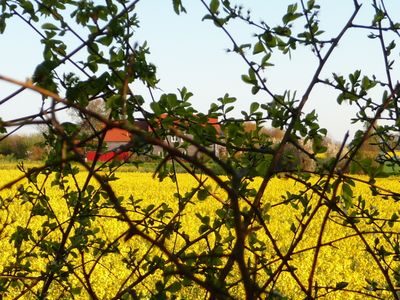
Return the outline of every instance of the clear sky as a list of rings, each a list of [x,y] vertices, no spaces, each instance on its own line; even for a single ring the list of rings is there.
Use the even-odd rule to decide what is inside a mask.
[[[250,93],[250,86],[241,81],[241,75],[247,72],[247,67],[239,56],[225,51],[232,46],[226,35],[208,21],[201,21],[206,12],[199,0],[182,0],[188,13],[178,16],[172,11],[172,0],[142,0],[137,6],[137,13],[141,24],[135,35],[139,42],[147,41],[151,52],[149,60],[157,66],[160,89],[155,94],[174,92],[184,86],[194,93],[193,104],[198,110],[206,112],[211,102],[227,93],[238,98],[237,110],[232,116],[240,116],[240,110],[247,110],[252,101],[264,103],[270,100],[268,96],[260,93],[255,96]],[[35,68],[42,60],[42,49],[38,38],[26,24],[17,19],[9,23],[4,35],[0,35],[0,74],[23,80],[31,76]],[[365,75],[383,76],[384,72],[379,46],[376,40],[371,40],[366,37],[370,32],[353,30],[344,37],[323,72],[323,78],[329,78],[333,72],[344,75],[356,69],[362,69]],[[317,59],[309,49],[300,48],[292,54],[291,58],[277,54],[271,61],[276,65],[265,72],[268,85],[274,93],[281,93],[285,90],[297,90],[297,96],[301,96],[311,79],[317,65]],[[327,128],[330,135],[337,140],[341,140],[348,129],[353,134],[356,128],[350,125],[350,120],[355,114],[354,108],[346,104],[341,106],[336,105],[337,94],[324,87],[316,87],[305,110],[316,109],[322,126]],[[325,40],[334,37],[341,29],[350,15],[353,5],[353,0],[323,0],[318,2],[322,6],[320,28],[326,31]],[[263,20],[271,26],[278,25],[287,5],[296,1],[276,0],[243,0],[230,2],[244,3],[244,7],[249,7],[255,20]],[[37,112],[40,106],[40,97],[25,91],[21,96],[5,105],[0,106],[0,117],[5,120]],[[234,24],[229,29],[240,42],[252,41],[255,30],[241,24]],[[359,1],[364,4],[356,23],[370,24],[371,8],[370,1]],[[400,19],[400,1],[388,0],[387,4],[389,9],[394,12],[393,17]],[[0,100],[17,88],[13,86],[0,82]],[[142,94],[146,100],[150,101],[147,91],[138,85],[133,85],[136,94]]]

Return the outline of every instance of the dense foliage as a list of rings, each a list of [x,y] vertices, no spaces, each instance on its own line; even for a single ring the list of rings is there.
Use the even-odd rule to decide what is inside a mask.
[[[145,296],[158,299],[178,297],[180,291],[199,291],[211,299],[256,298],[283,299],[286,293],[285,279],[295,286],[296,298],[335,297],[344,293],[375,298],[399,298],[399,237],[397,231],[399,191],[375,179],[385,175],[385,166],[398,166],[399,122],[398,91],[394,71],[398,67],[396,42],[400,35],[400,24],[386,7],[385,1],[371,0],[372,18],[361,25],[355,21],[363,5],[355,0],[347,21],[336,36],[329,36],[320,27],[319,4],[312,0],[290,4],[279,25],[256,21],[244,8],[226,0],[201,1],[205,10],[204,20],[211,22],[228,37],[230,52],[236,53],[249,69],[241,78],[263,101],[251,103],[241,119],[230,117],[237,98],[225,94],[205,112],[197,112],[190,103],[192,93],[185,87],[177,94],[165,94],[155,100],[151,91],[157,87],[156,67],[147,60],[148,44],[135,45],[135,30],[141,17],[135,13],[140,0],[96,1],[57,1],[1,0],[0,33],[7,29],[9,19],[21,18],[43,44],[43,61],[38,64],[31,80],[19,81],[0,73],[0,79],[19,86],[16,92],[0,100],[0,105],[11,102],[16,95],[27,89],[41,93],[43,105],[38,112],[13,120],[0,120],[1,139],[6,140],[14,127],[37,124],[46,125],[45,142],[50,152],[43,165],[29,168],[19,165],[23,176],[12,180],[1,189],[16,188],[10,194],[1,196],[2,215],[0,237],[8,239],[13,247],[9,263],[3,263],[0,270],[0,288],[5,297],[51,298],[84,296],[98,299],[103,296],[93,281],[104,268],[111,274],[119,267],[100,263],[108,256],[124,261],[129,272],[110,297],[132,299]],[[166,202],[163,195],[144,195],[145,200],[138,198],[139,181],[133,181],[129,195],[114,186],[119,180],[115,173],[123,162],[86,162],[81,154],[87,146],[103,152],[105,133],[114,127],[129,131],[134,138],[119,150],[128,151],[136,158],[153,157],[155,147],[163,149],[164,157],[153,172],[158,181],[175,183]],[[365,125],[351,140],[347,135],[332,156],[324,156],[328,149],[323,143],[328,130],[320,127],[316,111],[303,112],[311,94],[319,85],[336,90],[338,104],[351,103],[359,109],[353,121]],[[381,50],[384,73],[382,79],[357,70],[342,76],[340,70],[325,77],[325,67],[348,31],[358,31],[377,43]],[[301,96],[290,90],[280,93],[272,90],[263,76],[264,70],[272,67],[271,59],[276,55],[289,55],[298,49],[307,49],[315,55],[316,68]],[[320,271],[329,266],[323,255],[338,250],[330,235],[333,226],[339,235],[333,238],[354,242],[354,247],[363,248],[365,258],[377,273],[365,271],[365,285],[352,285],[346,277],[333,276],[337,282],[320,280]],[[280,199],[294,214],[274,214],[269,212],[277,202],[270,190],[278,187],[276,176],[285,177],[290,183]],[[240,45],[229,32],[231,22],[239,22],[257,32],[253,41]],[[59,121],[56,112],[72,108],[85,122],[84,128],[73,123]],[[11,216],[19,205],[24,208],[24,222],[13,228]],[[189,1],[172,0],[172,8],[178,15],[190,9]],[[192,176],[190,188],[184,187],[176,173],[178,166]],[[356,181],[367,185],[378,206],[367,199],[367,193],[356,193]],[[149,95],[137,95],[131,89],[131,83],[140,82],[149,89]],[[194,214],[197,219],[198,235],[193,235],[184,217]],[[273,230],[277,224],[290,224],[290,233],[281,237]],[[367,174],[367,178],[349,177],[346,171],[355,166]],[[263,128],[266,123],[284,133],[276,140]],[[106,116],[89,105],[101,98],[106,106]],[[209,211],[196,210],[205,200],[214,202]],[[117,226],[119,236],[107,231],[100,233],[102,227]],[[68,44],[66,36],[74,36],[81,42],[75,47]],[[254,130],[245,130],[244,121],[254,121]],[[136,125],[138,118],[144,119],[148,130]],[[55,197],[50,193],[49,184],[62,193]],[[143,283],[154,277],[158,278],[143,291]],[[305,249],[307,254],[299,264],[298,254]],[[209,123],[209,118],[218,118],[218,126]],[[170,136],[182,139],[182,143],[171,142]],[[66,63],[73,67],[73,71],[63,71]],[[387,213],[384,207],[391,207],[397,211]],[[190,153],[188,147],[196,147],[196,153]],[[152,110],[146,110],[144,104],[149,102]],[[351,268],[361,268],[357,265],[342,265]],[[368,149],[368,156],[359,154]],[[55,203],[64,207],[55,209]]]

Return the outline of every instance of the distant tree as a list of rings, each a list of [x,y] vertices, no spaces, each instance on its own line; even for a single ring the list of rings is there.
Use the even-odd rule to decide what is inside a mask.
[[[363,142],[356,155],[354,161],[350,165],[349,171],[353,173],[363,174],[367,174],[371,168],[378,168],[385,165],[385,161],[380,161],[381,146],[383,146],[381,142],[381,138],[378,134],[378,130],[379,126],[376,119],[372,124],[368,120],[364,125],[365,129],[364,130],[369,132],[369,135],[364,135],[362,130],[357,132],[358,138],[363,138]],[[386,151],[382,149],[382,153]],[[369,126],[371,128],[368,130]]]
[[[72,113],[73,119],[76,121],[80,128],[80,131],[88,134],[96,132],[100,130],[104,127],[104,123],[103,123],[96,118],[92,116],[84,114],[78,110],[74,109]],[[103,118],[108,118],[109,110],[107,109],[103,99],[94,99],[89,102],[86,109],[96,114],[105,117]]]
[[[24,137],[25,143],[27,146],[27,154],[26,159],[33,161],[44,161],[46,158],[49,151],[48,147],[45,146],[45,141],[44,137],[42,133],[36,133],[38,134],[34,134],[26,135]]]
[[[0,154],[7,156],[13,156],[17,159],[23,159],[27,157],[28,146],[25,140],[24,136],[17,135],[13,135],[7,138],[2,138],[0,137],[1,142],[0,143]]]
[[[6,156],[11,156],[17,159],[23,159],[42,160],[45,156],[46,150],[44,146],[44,140],[42,135],[40,134],[23,135],[13,134],[14,135],[0,137],[0,154]]]
[[[282,172],[291,171],[299,169],[313,171],[316,165],[314,160],[309,157],[302,151],[298,148],[291,144],[287,144],[284,149],[284,152],[281,159],[279,163],[274,170],[277,172]],[[276,128],[271,128],[265,127],[257,128],[257,125],[253,122],[245,122],[243,126],[244,126],[244,132],[249,133],[253,133],[257,135],[264,135],[268,142],[268,148],[272,149],[276,146],[278,146],[285,133],[284,131]],[[265,161],[270,161],[270,158],[266,158],[264,155],[259,158],[265,163]],[[265,145],[252,144],[262,150],[265,149]],[[309,147],[306,149],[309,150]]]
[[[334,157],[337,152],[339,151],[340,147],[340,143],[328,136],[326,136],[323,141],[322,144],[327,150],[325,154],[325,156],[330,158]]]

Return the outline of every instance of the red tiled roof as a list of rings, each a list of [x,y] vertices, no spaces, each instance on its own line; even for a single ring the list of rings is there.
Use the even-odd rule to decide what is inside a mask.
[[[219,135],[221,132],[221,127],[218,121],[218,118],[214,118],[208,117],[208,124],[212,125],[216,130]],[[166,113],[164,113],[160,115],[160,119],[164,119],[169,115]],[[179,122],[179,120],[177,120],[173,122],[175,123],[173,124],[178,124]]]
[[[111,128],[113,129],[109,129],[106,133],[104,141],[107,142],[128,142],[131,140],[131,136],[129,132],[123,129],[117,128]]]

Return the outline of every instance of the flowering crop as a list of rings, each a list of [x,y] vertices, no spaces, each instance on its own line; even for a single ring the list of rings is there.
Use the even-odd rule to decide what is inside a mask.
[[[73,188],[72,178],[39,177],[34,184],[16,187],[2,192],[1,232],[0,246],[2,250],[0,261],[1,287],[5,298],[13,298],[25,291],[30,298],[46,283],[41,281],[41,276],[50,270],[56,270],[56,283],[51,287],[49,297],[79,298],[86,299],[88,289],[100,298],[109,299],[125,295],[122,291],[128,291],[136,297],[150,297],[149,293],[164,286],[167,296],[178,295],[183,298],[203,299],[206,291],[187,279],[175,276],[176,270],[162,251],[137,234],[132,234],[129,239],[125,238],[129,228],[95,181],[82,198],[89,214],[78,216],[66,245],[64,263],[61,267],[53,263],[60,243],[74,213],[79,191]],[[399,277],[397,258],[389,255],[393,239],[397,240],[400,227],[395,216],[400,215],[398,203],[386,199],[381,195],[374,196],[366,185],[357,182],[354,189],[354,206],[341,208],[356,221],[353,225],[338,214],[332,213],[327,220],[322,235],[321,228],[328,207],[320,208],[312,218],[300,241],[295,243],[300,227],[306,223],[319,197],[308,192],[309,203],[305,204],[303,199],[290,199],[290,195],[299,194],[304,187],[292,180],[274,178],[268,187],[262,200],[263,213],[270,236],[263,229],[255,227],[247,235],[247,247],[253,251],[245,254],[249,263],[248,268],[258,267],[256,282],[261,286],[266,283],[279,268],[284,268],[274,283],[274,293],[296,299],[303,297],[301,284],[307,285],[311,272],[315,272],[312,282],[327,299],[347,298],[358,299],[372,295],[386,299],[389,294],[380,288],[385,285],[385,278],[370,253],[371,249],[381,249],[384,264],[388,266],[388,275],[395,280]],[[232,226],[220,227],[221,216],[230,222],[221,210],[226,194],[210,182],[207,190],[215,197],[204,195],[199,190],[193,191],[196,181],[187,174],[178,174],[176,178],[160,182],[147,173],[116,172],[117,179],[111,183],[115,193],[131,220],[152,238],[157,241],[163,231],[165,247],[189,267],[202,268],[204,260],[211,259],[211,263],[217,267],[228,259],[226,255],[230,253],[235,234]],[[393,191],[400,190],[398,178],[380,179],[378,184]],[[18,176],[17,171],[0,171],[3,184]],[[226,281],[231,284],[240,279],[238,268],[234,267]],[[287,253],[291,251],[289,264],[282,266],[280,255]],[[197,197],[189,197],[184,210],[180,211],[181,203],[189,193],[197,193]],[[248,184],[248,189],[258,189],[261,179]],[[238,299],[244,297],[243,290],[236,285]],[[80,185],[84,184],[85,172],[77,176]],[[315,267],[313,263],[316,247],[319,251]],[[38,190],[39,186],[47,188],[45,196]],[[198,272],[208,276],[210,271],[205,268]],[[58,179],[64,181],[61,187],[54,183]],[[217,241],[223,241],[223,246],[213,247]],[[247,208],[247,203],[240,203],[244,212]],[[375,214],[375,219],[367,218]],[[363,215],[355,212],[364,211]]]

